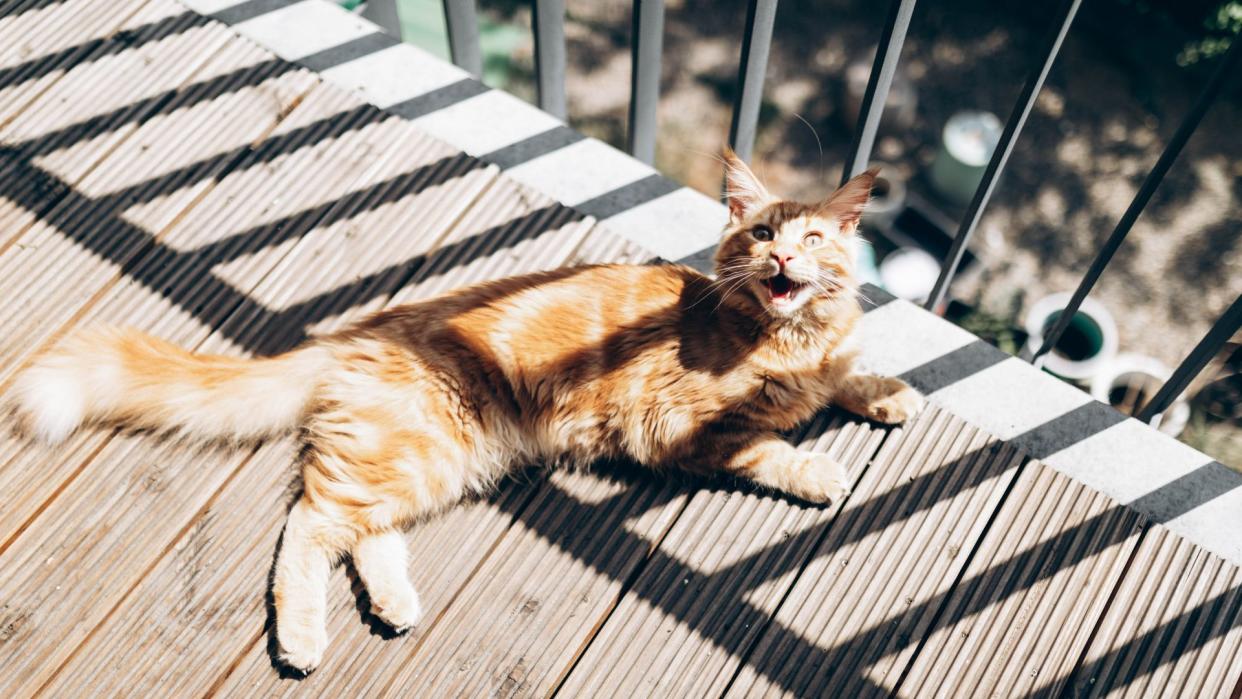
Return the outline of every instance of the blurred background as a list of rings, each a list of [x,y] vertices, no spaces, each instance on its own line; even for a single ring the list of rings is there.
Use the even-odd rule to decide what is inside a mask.
[[[1087,0],[1082,7],[975,235],[943,313],[1008,353],[1016,353],[1055,316],[1059,295],[1072,291],[1242,23],[1242,0]],[[923,0],[916,8],[872,160],[884,165],[882,190],[863,232],[871,240],[867,276],[897,294],[917,301],[933,283],[937,267],[973,190],[971,171],[981,169],[1032,65],[1042,58],[1039,45],[1053,14],[1051,5],[1023,0]],[[1242,80],[1231,79],[1153,198],[1049,361],[1048,369],[1124,410],[1145,400],[1242,291]],[[782,0],[778,7],[753,165],[774,193],[812,201],[827,194],[838,181],[888,3],[862,0]],[[715,198],[723,173],[715,156],[728,138],[746,4],[743,0],[667,0],[656,167],[664,174]],[[630,85],[631,0],[567,0],[569,125],[624,150]],[[1228,465],[1242,469],[1242,337],[1235,337],[1162,420],[1161,428]],[[535,101],[531,4],[523,0],[479,1],[485,83]],[[403,39],[448,59],[441,0],[398,0]]]

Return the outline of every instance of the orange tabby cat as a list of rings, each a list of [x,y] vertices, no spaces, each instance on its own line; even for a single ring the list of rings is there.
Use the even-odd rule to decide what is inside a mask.
[[[807,205],[775,200],[733,154],[727,152],[730,220],[719,247],[715,281],[687,267],[606,265],[563,269],[486,283],[376,314],[356,326],[273,358],[250,360],[194,354],[129,330],[97,332],[73,338],[36,362],[18,381],[18,405],[32,431],[51,441],[63,439],[87,418],[214,439],[261,439],[300,428],[304,437],[303,492],[288,518],[273,577],[278,639],[284,663],[307,672],[319,663],[326,645],[325,610],[329,571],[339,556],[351,555],[379,617],[399,631],[418,623],[421,603],[409,580],[402,528],[488,488],[513,468],[536,461],[585,463],[605,457],[626,457],[652,467],[735,474],[809,501],[837,501],[849,493],[846,471],[825,454],[799,452],[777,434],[806,420],[828,402],[877,421],[899,423],[920,410],[924,399],[900,380],[854,373],[845,342],[861,313],[855,298],[853,236],[876,172],[860,174],[822,203]]]

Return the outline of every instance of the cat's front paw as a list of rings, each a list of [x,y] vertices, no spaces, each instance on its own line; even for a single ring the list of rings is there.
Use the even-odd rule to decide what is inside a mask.
[[[279,658],[284,665],[303,674],[308,674],[318,667],[322,660],[327,644],[326,630],[321,627],[312,629],[312,625],[301,625],[283,624],[278,620],[277,640],[280,647]]]
[[[825,454],[804,452],[798,473],[798,477],[792,494],[810,502],[836,504],[845,499],[851,492],[849,476],[844,466]]]
[[[917,391],[899,379],[892,378],[887,380],[890,390],[884,395],[871,401],[866,407],[866,417],[872,420],[887,424],[901,424],[918,414],[925,406],[925,398]]]

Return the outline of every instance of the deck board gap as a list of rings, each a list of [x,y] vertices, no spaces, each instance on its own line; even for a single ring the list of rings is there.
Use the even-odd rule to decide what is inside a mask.
[[[115,601],[111,608],[98,621],[63,660],[60,665],[40,686],[35,695],[41,695],[47,687],[53,684],[64,668],[71,664],[84,647],[88,645],[93,638],[125,604],[151,573],[197,524],[200,520],[215,504],[229,484],[233,482],[258,452],[258,446],[251,448],[249,452],[228,475],[216,490],[185,523],[175,536],[171,537],[159,555],[153,558],[142,574],[134,579],[129,589]]]
[[[643,573],[664,540],[685,513],[690,503],[690,498],[682,498],[679,509],[659,534],[652,539],[646,555],[635,567],[631,574],[626,577],[605,612],[600,617],[576,650],[571,662],[567,663],[553,684],[548,696],[557,696],[565,683],[616,609]]]
[[[1005,504],[1010,497],[1020,481],[1024,471],[1029,468],[1034,468],[1035,460],[1026,456],[1008,482],[1002,495],[996,502],[985,524],[972,544],[971,551],[961,565],[952,582],[942,596],[941,601],[926,628],[893,686],[890,697],[898,697],[902,686],[926,645],[938,627],[940,619],[969,570],[971,565],[987,538]]]
[[[1080,652],[1072,665],[1072,671],[1063,680],[1064,684],[1058,696],[1067,697],[1071,695],[1079,672],[1092,648],[1109,612],[1125,584],[1132,565],[1139,556],[1144,539],[1151,530],[1151,523],[1144,520],[1142,527],[1115,583],[1109,592],[1107,600],[1101,609],[1099,614],[1092,624],[1092,628]]]
[[[72,67],[87,62],[102,49],[106,48],[108,41],[113,41],[115,36],[120,29],[135,16],[154,3],[154,0],[145,0],[134,4],[131,11],[117,18],[115,22],[103,37],[105,41],[82,56],[67,55],[59,62],[49,67],[48,74],[61,69],[61,74],[31,95],[22,95],[21,98],[25,100],[25,104],[15,112],[6,118],[0,119],[0,131],[16,120],[32,105],[38,102],[43,96],[63,79]],[[100,37],[92,37],[69,48],[82,49],[85,44]]]
[[[809,554],[800,563],[797,573],[793,576],[760,629],[753,636],[739,657],[737,665],[733,670],[729,679],[722,688],[719,697],[726,697],[745,668],[756,647],[765,636],[802,577],[813,561],[813,553],[823,546],[836,520],[835,516],[828,526],[824,527],[808,549]],[[894,429],[885,429],[865,462],[854,482],[861,483],[894,433]],[[842,503],[841,510],[849,501],[850,497],[855,497],[852,492]]]
[[[16,528],[9,535],[0,545],[0,556],[4,553],[42,514],[77,477],[88,467],[111,440],[110,436],[102,441],[83,458],[81,462],[61,484],[55,489],[50,497],[44,500],[37,509]]]

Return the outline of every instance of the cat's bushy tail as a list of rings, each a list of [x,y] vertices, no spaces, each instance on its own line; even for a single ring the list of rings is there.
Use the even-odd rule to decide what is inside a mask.
[[[28,429],[47,442],[59,442],[85,421],[104,421],[209,440],[255,440],[287,432],[299,425],[329,358],[325,350],[313,345],[271,358],[251,359],[195,354],[148,335],[131,330],[105,329],[76,335],[43,356],[18,377],[14,392],[18,409]]]

